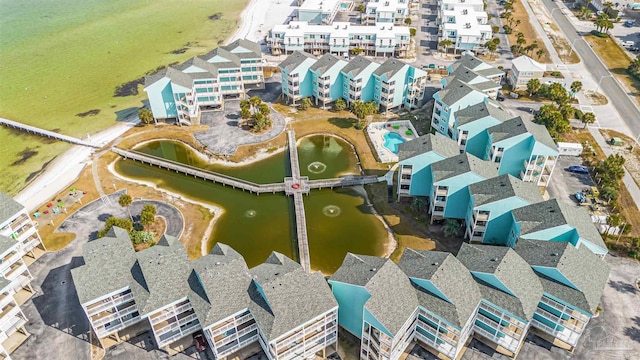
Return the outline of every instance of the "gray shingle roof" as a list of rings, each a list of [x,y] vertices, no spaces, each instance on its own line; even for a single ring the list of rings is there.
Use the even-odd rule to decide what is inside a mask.
[[[186,297],[192,298],[194,294],[192,289],[189,286],[188,280],[191,275],[193,269],[182,244],[176,239],[172,237],[166,236],[154,246],[141,251],[136,254],[149,291],[149,296],[144,304],[137,301],[141,314],[146,314],[167,305]]]
[[[409,279],[398,266],[388,259],[348,253],[340,267],[329,280],[365,287],[371,296],[365,305],[366,309],[394,335],[398,332],[404,323],[411,315],[418,305],[417,295]]]
[[[496,76],[505,75],[505,72],[503,70],[496,68],[493,67],[485,69],[475,70],[479,75],[486,77],[491,78]]]
[[[372,63],[372,61],[362,56],[357,56],[349,61],[347,65],[341,69],[341,72],[345,74],[350,74],[351,72],[352,77],[355,77],[368,66]]]
[[[387,80],[394,76],[398,72],[404,68],[407,64],[397,59],[393,58],[389,58],[379,66],[373,73],[374,74],[380,77],[384,76]]]
[[[269,257],[266,262],[250,270],[253,277],[253,281],[250,287],[250,296],[253,301],[251,310],[257,323],[270,341],[275,340],[293,328],[303,324],[309,320],[337,307],[337,303],[329,287],[321,273],[307,274],[299,264],[281,254],[274,252]]]
[[[513,210],[513,217],[521,224],[520,234],[523,235],[567,224],[576,229],[580,236],[595,245],[600,247],[605,250],[607,249],[606,245],[603,240],[585,209],[578,207],[569,205],[555,199],[550,200],[530,205]]]
[[[228,61],[222,62],[216,62],[217,66],[222,68],[233,67],[239,67],[241,63],[238,54],[233,53],[224,47],[219,47],[209,52],[202,56],[202,57],[208,61],[216,56],[220,56]]]
[[[1,235],[0,236],[0,254],[1,254],[10,249],[14,247],[17,247],[18,243],[17,241],[8,237]]]
[[[530,203],[542,202],[543,199],[537,186],[531,182],[525,182],[509,174],[505,174],[497,177],[492,178],[469,185],[469,191],[474,197],[474,205],[477,206],[509,198],[515,196],[520,198]]]
[[[475,91],[481,92],[483,91],[471,85],[458,80],[453,80],[447,87],[439,91],[438,91],[441,101],[449,106],[451,106],[469,94]]]
[[[436,182],[456,176],[471,172],[473,172],[486,179],[498,176],[498,172],[496,166],[493,162],[480,159],[467,153],[463,153],[434,163],[431,166],[434,182]]]
[[[200,57],[196,56],[188,60],[181,64],[173,66],[178,70],[183,71],[191,66],[195,66],[204,70],[209,77],[218,77],[218,67],[213,63],[208,62],[204,59]]]
[[[294,70],[304,62],[308,59],[316,59],[310,54],[305,52],[297,51],[290,55],[277,66],[281,69],[285,69],[289,72]]]
[[[340,62],[341,60],[333,54],[327,53],[318,59],[309,69],[316,72],[321,76],[332,67],[336,64]]]
[[[480,71],[476,71],[465,67],[458,67],[457,69],[445,78],[447,84],[448,84],[456,80],[469,84],[469,83],[473,82],[473,86],[483,90],[498,88],[502,86],[494,81],[488,79],[484,76],[480,74]]]
[[[468,269],[450,253],[435,251],[419,251],[407,248],[399,261],[398,266],[411,278],[429,280],[449,301],[442,299],[436,295],[429,293],[426,289],[419,287],[414,283],[420,304],[434,313],[440,315],[450,322],[462,328],[474,314],[475,309],[481,298],[481,293]]]
[[[80,303],[84,303],[128,286],[135,282],[134,275],[140,275],[132,271],[137,260],[128,234],[122,229],[114,227],[105,237],[86,243],[83,248],[84,265],[71,270],[72,277],[74,282]],[[138,293],[134,293],[134,296],[138,302]],[[144,298],[144,292],[139,295]]]
[[[498,106],[494,106],[490,103],[483,102],[470,106],[455,112],[458,127],[465,124],[490,116],[502,122],[513,118],[513,115]]]
[[[555,268],[578,289],[571,287],[537,272],[545,292],[555,297],[566,301],[579,308],[594,314],[599,303],[605,285],[609,276],[609,266],[585,247],[577,248],[568,243],[519,239],[514,250],[532,266]]]
[[[555,143],[544,126],[532,122],[521,118],[522,117],[515,117],[515,118],[508,120],[487,129],[487,130],[492,135],[493,143],[525,133],[529,133],[533,136],[535,140],[557,151],[557,147]]]
[[[251,302],[248,292],[252,279],[245,261],[243,257],[228,245],[217,243],[210,253],[194,261],[193,265],[211,306],[207,309],[205,314],[200,316],[201,325],[205,327],[211,325],[245,309],[250,308]]]
[[[486,63],[479,59],[474,56],[467,54],[465,54],[457,61],[452,64],[453,71],[455,71],[459,68],[461,67],[465,67],[471,69],[475,69],[481,65]]]
[[[457,143],[453,140],[439,133],[434,134],[427,134],[406,142],[402,143],[398,145],[398,156],[400,161],[408,159],[418,155],[432,151],[441,155],[445,158],[458,155],[459,153],[459,148]]]
[[[0,192],[0,224],[2,224],[13,217],[18,213],[24,209],[24,206],[22,205],[6,194]]]
[[[261,58],[262,54],[261,46],[257,43],[249,40],[243,39],[239,39],[234,41],[227,45],[221,47],[229,51],[232,51],[237,48],[241,47],[251,51],[253,56],[256,58]],[[237,55],[242,54],[236,52]]]
[[[474,276],[477,280],[484,298],[524,320],[530,320],[543,294],[543,288],[538,278],[527,262],[523,259],[512,249],[508,247],[484,245],[471,245],[464,242],[456,257],[471,271],[479,273],[493,274],[515,297],[486,283]]]

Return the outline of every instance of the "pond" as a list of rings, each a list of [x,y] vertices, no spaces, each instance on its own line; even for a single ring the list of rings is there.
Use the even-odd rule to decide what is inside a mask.
[[[116,161],[115,168],[118,173],[129,178],[151,182],[162,188],[199,201],[213,204],[226,210],[217,222],[208,244],[210,250],[216,242],[226,243],[242,254],[251,268],[264,261],[271,251],[277,251],[297,260],[297,250],[294,239],[295,231],[295,216],[293,210],[293,200],[282,194],[265,194],[257,195],[128,160]],[[304,197],[312,269],[331,274],[338,268],[347,252],[372,255],[383,255],[388,235],[381,221],[372,214],[372,208],[368,206],[362,190],[347,188],[332,190],[312,190],[310,194]],[[184,144],[170,141],[154,141],[137,148],[138,151],[258,183],[282,182],[284,177],[290,175],[288,153],[281,152],[248,165],[231,167],[209,163]],[[312,179],[329,178],[347,174],[360,174],[357,159],[351,146],[345,142],[333,136],[315,135],[300,140],[298,146],[301,175]]]

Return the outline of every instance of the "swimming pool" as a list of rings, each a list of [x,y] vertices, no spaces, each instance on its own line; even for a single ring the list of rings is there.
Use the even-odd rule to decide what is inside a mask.
[[[398,153],[398,145],[405,142],[407,140],[400,135],[394,132],[389,132],[385,134],[384,133],[383,137],[385,141],[383,145],[387,149],[393,153],[396,154]]]

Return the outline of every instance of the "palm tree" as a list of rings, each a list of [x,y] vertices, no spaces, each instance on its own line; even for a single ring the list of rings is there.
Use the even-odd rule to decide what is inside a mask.
[[[540,58],[546,54],[546,50],[541,48],[536,51],[537,59],[540,60]]]
[[[123,194],[119,197],[118,201],[119,205],[124,208],[126,208],[130,218],[133,221],[132,215],[131,215],[129,206],[132,204],[132,197],[127,194]]]
[[[404,24],[408,26],[410,26],[412,22],[412,20],[408,17],[404,19]]]
[[[341,111],[345,109],[346,107],[346,103],[344,99],[340,98],[336,100],[333,105],[333,110],[337,111]]]
[[[143,108],[139,110],[139,118],[144,124],[148,125],[153,119],[153,114],[151,110],[146,108]]]
[[[570,86],[570,88],[573,94],[573,96],[574,98],[576,93],[577,94],[582,88],[583,84],[579,81],[573,81]]]
[[[587,127],[587,125],[595,122],[596,118],[594,113],[590,112],[587,112],[583,114],[580,120],[584,125],[583,129]]]
[[[621,219],[619,215],[617,214],[611,214],[606,218],[607,228],[605,232],[606,233],[608,233],[611,227],[616,227],[620,225],[621,221]]]
[[[454,44],[455,43],[451,40],[449,39],[445,39],[441,41],[437,44],[441,47],[444,47],[444,52],[447,53],[448,47]]]
[[[457,220],[453,219],[446,219],[444,225],[442,229],[445,236],[446,237],[458,236],[460,230],[460,226]]]
[[[484,47],[492,54],[494,54],[497,49],[497,44],[494,42],[490,40],[484,44]]]
[[[531,96],[537,93],[540,89],[542,84],[541,83],[539,79],[535,78],[532,79],[527,82],[527,89],[529,93],[529,96]]]
[[[308,97],[303,99],[302,99],[300,104],[299,107],[300,110],[307,110],[311,105],[311,101]]]

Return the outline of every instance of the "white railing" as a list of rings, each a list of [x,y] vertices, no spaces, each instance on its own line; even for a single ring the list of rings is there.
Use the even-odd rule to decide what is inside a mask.
[[[477,319],[489,326],[490,326],[494,329],[514,338],[519,338],[522,336],[518,334],[507,328],[506,326],[499,324],[495,321],[481,314],[477,314]]]
[[[174,317],[178,315],[191,309],[192,307],[190,303],[188,303],[176,308],[172,308],[165,310],[159,315],[155,317],[150,317],[151,323],[153,325],[155,325],[164,321],[171,317]]]
[[[25,230],[17,237],[16,241],[20,242],[21,243],[29,236],[35,233],[36,231],[35,227],[31,226],[29,229]]]
[[[424,335],[418,332],[414,335],[421,341],[437,350],[448,357],[452,358],[455,354],[455,348],[450,345],[445,343],[441,344],[434,340],[430,339]]]
[[[502,346],[512,352],[516,350],[519,342],[511,338],[504,337],[500,337],[489,332],[483,329],[478,326],[474,326],[474,331],[478,333],[484,337]]]
[[[577,333],[582,333],[582,328],[580,328],[574,324],[572,324],[558,316],[538,307],[535,312],[537,314],[547,319],[552,322],[570,330]]]
[[[117,298],[114,296],[109,299],[99,306],[91,308],[87,307],[87,312],[89,316],[97,314],[105,310],[122,304],[128,301],[133,299],[133,293],[129,293],[125,295]]]
[[[555,330],[539,321],[535,319],[531,319],[531,325],[567,343],[567,344],[574,345],[576,344],[580,336],[574,332],[568,331],[569,332],[559,331]]]

